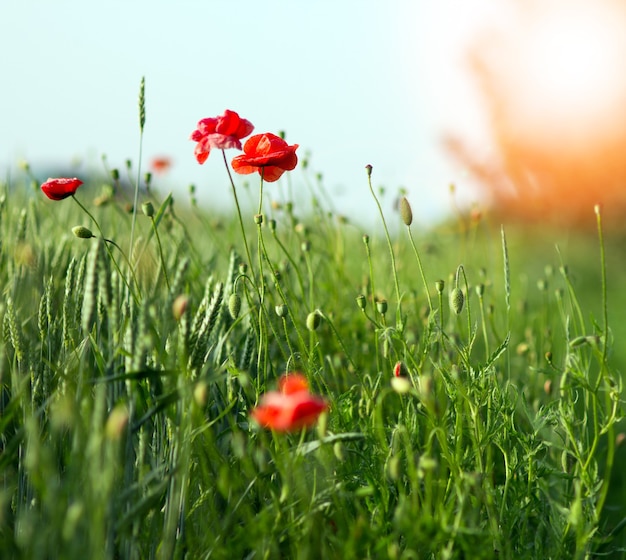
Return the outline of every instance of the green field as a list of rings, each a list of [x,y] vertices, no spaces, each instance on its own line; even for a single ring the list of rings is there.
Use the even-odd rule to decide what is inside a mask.
[[[132,198],[113,177],[87,182],[75,195],[97,223],[72,200],[49,201],[26,174],[0,185],[0,320],[0,558],[473,558],[580,558],[622,555],[626,514],[625,459],[620,432],[622,373],[626,364],[623,237],[611,231],[598,236],[598,216],[589,208],[589,232],[503,224],[488,215],[474,221],[462,214],[428,230],[405,225],[398,211],[365,226],[354,216],[331,209],[316,178],[299,168],[284,178],[290,189],[265,184],[261,218],[243,203],[243,232],[236,214],[221,217],[142,185],[138,203],[152,202],[153,217],[137,212],[132,251],[129,247],[133,218],[127,207]],[[304,373],[313,391],[330,405],[312,428],[285,433],[264,429],[251,420],[250,412],[286,371]],[[257,186],[235,185],[239,192],[258,203]],[[205,187],[222,196],[232,196],[228,181]],[[363,196],[376,203],[365,172],[360,169]],[[85,226],[95,235],[85,240],[72,233],[73,226]],[[393,377],[398,361],[406,377]],[[283,192],[305,192],[291,201]]]

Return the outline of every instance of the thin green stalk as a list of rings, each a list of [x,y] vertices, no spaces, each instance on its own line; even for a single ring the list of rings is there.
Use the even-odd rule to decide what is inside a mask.
[[[263,219],[262,210],[263,186],[263,173],[261,173],[259,203],[259,210],[255,218],[255,222],[257,225],[257,246],[260,286],[256,285],[259,292],[259,344],[257,358],[257,370],[260,375],[263,371],[263,379],[267,379],[266,365],[267,355],[267,349],[263,349],[266,343],[267,335],[266,331],[267,327],[263,319],[264,314],[266,285],[263,270],[262,231],[261,231]]]
[[[603,378],[608,386],[605,392],[605,399],[607,411],[612,408],[611,397],[611,381],[607,374],[608,329],[608,304],[607,291],[606,258],[600,206],[596,205],[594,209],[596,216],[600,247],[601,269],[601,283],[603,314],[603,345],[601,359],[601,369],[594,395],[596,395]],[[615,454],[615,439],[613,415],[606,430],[607,436],[607,454],[605,462],[605,471],[604,476],[596,507],[598,518],[603,508],[609,491],[611,474],[614,462]]]
[[[376,313],[378,313],[377,306],[375,291],[375,283],[373,270],[373,266],[370,249],[369,242],[369,236],[365,235],[364,234],[363,239],[366,249],[366,253],[368,262],[370,282],[371,292],[371,299],[374,312],[374,317],[376,317]],[[375,341],[376,362],[379,372],[382,368],[382,363],[380,359],[380,355],[378,345],[378,341],[376,332],[374,333]]]
[[[145,78],[143,76],[140,84],[139,101],[139,122],[140,126],[139,149],[139,157],[137,169],[137,177],[135,187],[130,237],[129,258],[132,258],[134,243],[134,234],[136,221],[138,201],[138,193],[139,189],[143,146],[143,137],[145,122]]]
[[[128,288],[128,293],[133,296],[135,303],[138,303],[137,295],[135,294],[126,277],[122,272],[108,245],[110,243],[117,247],[128,262],[128,260],[117,244],[106,238],[98,222],[87,208],[73,195],[71,195],[73,199],[79,206],[89,217],[93,222],[97,228],[102,238],[105,242],[104,245],[118,273]],[[134,278],[134,273],[132,267],[129,268]],[[135,283],[137,283],[136,278],[135,279]],[[137,286],[139,288],[138,283]]]
[[[259,254],[264,257],[270,269],[270,273],[275,280],[275,286],[278,293],[284,304],[287,302],[287,298],[279,282],[276,280],[277,276],[276,271],[270,259],[265,245],[264,238],[260,223],[258,232],[260,243],[260,247]],[[288,306],[288,313],[296,331],[298,337],[303,348],[306,348],[305,342],[298,326],[296,319],[290,306]]]
[[[288,260],[296,274],[303,299],[306,297],[306,292],[303,281],[301,273],[299,267],[293,258],[284,245],[280,240],[277,235],[275,229],[271,229],[272,233],[274,239]]]
[[[428,286],[425,275],[420,256],[414,241],[410,225],[407,225],[407,229],[411,245],[415,254],[422,281],[423,283],[429,307],[429,316],[433,316],[432,315],[433,308]]]
[[[161,263],[168,291],[170,290],[170,283],[168,277],[166,264],[158,231],[155,221],[153,216],[150,216],[153,228],[157,241]]]
[[[381,205],[374,191],[371,179],[371,166],[367,166],[368,183],[370,191],[375,201],[379,211],[383,225],[390,255],[391,263],[397,302],[396,313],[396,327],[399,332],[402,332],[403,328],[401,310],[401,299],[397,272],[394,252],[391,240],[384,215]]]
[[[222,150],[223,159],[227,172],[231,186],[236,207],[238,218],[243,240],[247,258],[252,272],[254,282],[256,286],[256,276],[252,264],[252,259],[248,243],[243,220],[240,206],[236,189],[228,163],[226,157],[225,150]]]

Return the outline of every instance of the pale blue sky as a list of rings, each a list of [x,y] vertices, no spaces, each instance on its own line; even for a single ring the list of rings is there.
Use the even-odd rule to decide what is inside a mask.
[[[19,158],[29,160],[35,172],[45,173],[47,164],[64,164],[77,157],[96,169],[104,153],[112,166],[122,166],[125,158],[138,159],[137,94],[141,77],[146,76],[147,117],[144,145],[144,162],[154,155],[167,154],[175,160],[171,174],[160,181],[163,190],[185,193],[189,183],[196,183],[199,201],[226,209],[231,206],[222,159],[216,153],[201,167],[193,159],[193,143],[187,139],[200,118],[221,114],[228,107],[254,123],[256,132],[286,130],[288,142],[300,144],[300,157],[310,151],[312,170],[321,172],[339,213],[373,215],[375,208],[368,194],[364,165],[373,164],[375,183],[394,191],[405,186],[417,217],[424,222],[448,209],[448,184],[455,181],[462,193],[469,188],[463,170],[448,161],[439,144],[441,134],[452,126],[469,127],[476,119],[471,93],[460,75],[458,45],[481,15],[459,0],[446,0],[438,4],[429,0],[349,0],[183,1],[113,0],[97,3],[84,0],[3,0],[0,6],[0,77],[0,167],[14,167]],[[295,188],[300,182],[300,170],[292,175]]]

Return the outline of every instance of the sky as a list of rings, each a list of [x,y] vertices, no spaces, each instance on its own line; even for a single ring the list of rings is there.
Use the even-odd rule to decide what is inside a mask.
[[[401,186],[407,191],[417,222],[432,223],[451,209],[449,185],[455,183],[460,200],[469,203],[477,196],[464,169],[446,155],[440,138],[448,132],[462,132],[479,149],[489,149],[479,104],[466,66],[464,47],[478,27],[495,16],[494,3],[484,0],[396,0],[384,3],[378,0],[273,0],[205,1],[113,0],[95,3],[82,0],[3,0],[0,6],[0,75],[3,81],[0,96],[0,170],[16,173],[18,161],[25,160],[43,181],[49,169],[81,163],[75,174],[102,169],[101,159],[104,154],[110,167],[123,167],[125,159],[138,160],[139,142],[137,99],[141,77],[146,79],[146,122],[143,147],[144,168],[152,156],[167,155],[174,164],[168,176],[156,178],[155,187],[185,199],[188,185],[194,183],[202,206],[229,209],[232,203],[222,159],[215,154],[201,167],[195,160],[189,135],[199,120],[232,109],[255,125],[255,133],[285,131],[288,143],[298,143],[300,158],[308,154],[311,173],[322,173],[326,190],[331,194],[335,211],[359,221],[375,216],[376,208],[369,194],[364,166],[372,164],[374,186],[383,186],[395,196]],[[294,171],[291,178],[295,189],[302,181],[302,170]]]

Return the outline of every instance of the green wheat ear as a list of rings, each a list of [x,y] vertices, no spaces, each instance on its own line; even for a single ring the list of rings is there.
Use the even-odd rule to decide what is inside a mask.
[[[77,261],[76,261],[75,257],[72,257],[65,272],[65,287],[62,308],[62,337],[64,348],[70,348],[73,344],[73,340],[71,334],[71,327],[74,324],[72,318],[74,311],[72,295],[74,284],[74,279]]]
[[[87,335],[90,331],[94,323],[97,298],[98,270],[98,263],[100,248],[103,242],[101,239],[96,242],[94,242],[88,254],[86,267],[84,289],[81,317],[81,325],[83,330],[83,334]]]
[[[6,302],[5,329],[8,330],[8,339],[14,349],[16,358],[18,363],[22,363],[25,355],[25,344],[22,331],[19,324],[14,305],[13,300],[9,295]]]
[[[145,99],[145,76],[141,78],[139,96],[138,102],[139,106],[139,117],[140,131],[143,132],[146,120]]]

